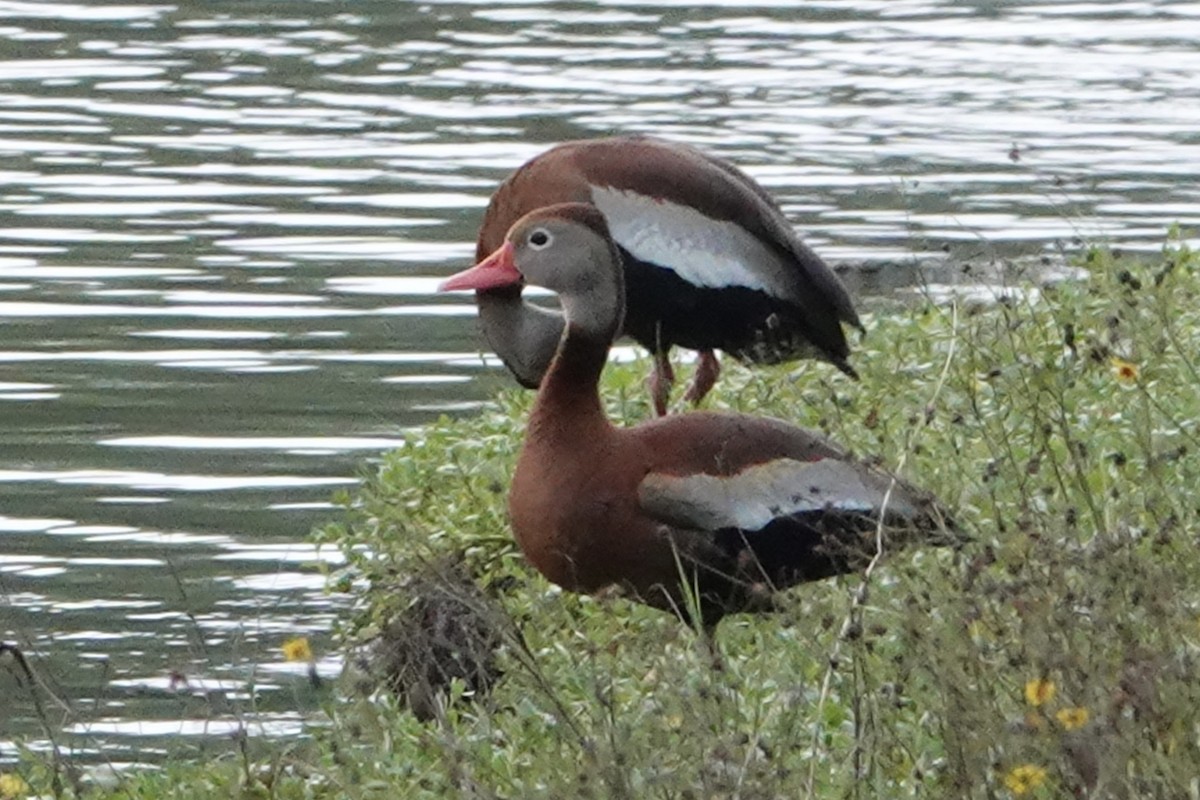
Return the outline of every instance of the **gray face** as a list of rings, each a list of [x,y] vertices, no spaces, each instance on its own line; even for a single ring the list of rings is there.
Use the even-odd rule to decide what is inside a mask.
[[[614,274],[618,266],[612,263],[611,252],[607,242],[586,226],[573,221],[553,218],[534,218],[520,225],[511,233],[510,238],[514,246],[514,261],[527,283],[545,288],[560,295],[583,295],[610,281],[597,280],[607,273]]]
[[[602,338],[611,337],[619,327],[624,309],[624,294],[619,257],[610,242],[593,228],[576,220],[548,215],[534,215],[516,225],[508,237],[514,247],[514,262],[528,284],[542,287],[558,294],[565,315],[575,327],[587,330]]]

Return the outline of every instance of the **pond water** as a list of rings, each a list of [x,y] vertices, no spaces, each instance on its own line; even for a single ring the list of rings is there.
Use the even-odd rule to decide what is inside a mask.
[[[309,530],[338,516],[330,500],[409,430],[444,413],[470,413],[507,379],[482,358],[468,300],[432,294],[438,278],[467,265],[486,197],[509,170],[556,141],[622,132],[653,133],[695,143],[736,161],[773,191],[811,244],[831,262],[863,264],[882,286],[931,257],[983,262],[998,254],[1054,255],[1096,238],[1136,251],[1157,251],[1171,222],[1200,226],[1200,5],[1180,2],[661,0],[431,2],[298,0],[137,2],[0,0],[0,637],[25,651],[43,682],[40,715],[9,659],[0,661],[0,760],[13,757],[13,737],[97,762],[153,761],[172,749],[224,748],[243,722],[254,735],[295,735],[312,701],[301,666],[281,664],[280,643],[300,634],[311,638],[326,676],[339,668],[327,634],[347,600],[325,595],[318,563],[337,561],[304,541]]]

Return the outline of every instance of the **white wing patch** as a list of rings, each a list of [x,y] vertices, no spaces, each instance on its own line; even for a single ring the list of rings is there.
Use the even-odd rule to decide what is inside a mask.
[[[756,238],[735,223],[712,219],[690,207],[651,197],[633,191],[593,185],[591,191],[593,202],[605,217],[615,241],[638,259],[669,269],[696,286],[711,288],[738,286],[780,295],[785,287],[772,285],[768,275],[781,272],[780,260]]]
[[[639,488],[639,500],[644,510],[670,524],[704,530],[732,527],[750,531],[759,530],[776,518],[796,513],[826,509],[879,515],[891,479],[866,473],[855,464],[834,459],[807,462],[790,459],[780,459],[751,467],[736,475],[725,477],[702,474],[682,476],[652,473],[643,480]],[[889,500],[889,512],[911,517],[919,513],[898,488]]]

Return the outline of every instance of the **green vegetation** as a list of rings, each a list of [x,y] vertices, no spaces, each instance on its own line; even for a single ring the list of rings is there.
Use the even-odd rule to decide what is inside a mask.
[[[1197,797],[1200,782],[1200,551],[1200,257],[1172,244],[1160,259],[1142,262],[1092,250],[1085,279],[1012,293],[1002,302],[974,307],[929,305],[872,320],[854,359],[863,379],[855,385],[816,365],[751,371],[729,367],[711,404],[817,427],[863,456],[872,456],[939,494],[973,540],[959,551],[910,550],[884,559],[870,575],[793,588],[782,614],[726,619],[718,634],[726,668],[714,671],[692,632],[673,618],[614,597],[565,596],[524,566],[505,523],[505,493],[530,395],[504,391],[494,409],[469,420],[444,420],[386,458],[352,502],[346,525],[319,534],[351,555],[348,570],[332,582],[362,595],[361,613],[345,630],[350,642],[372,638],[433,584],[454,595],[458,571],[444,564],[458,552],[486,590],[462,594],[462,604],[499,633],[502,681],[473,703],[462,680],[453,683],[449,705],[422,724],[386,689],[365,696],[351,680],[310,742],[286,754],[246,755],[226,763],[138,777],[112,798],[798,798]],[[644,364],[609,369],[604,390],[615,419],[645,419]]]

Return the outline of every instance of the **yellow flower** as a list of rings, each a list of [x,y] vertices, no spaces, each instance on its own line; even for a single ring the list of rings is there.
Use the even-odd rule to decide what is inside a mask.
[[[1066,730],[1070,731],[1078,729],[1086,725],[1090,718],[1090,714],[1087,708],[1081,707],[1075,707],[1073,708],[1064,708],[1056,712],[1055,716],[1060,725]]]
[[[1047,772],[1044,768],[1030,764],[1025,764],[1016,767],[1009,771],[1004,780],[1005,785],[1013,795],[1021,796],[1035,790],[1045,782]]]
[[[10,773],[0,773],[0,798],[7,800],[14,800],[25,796],[29,791],[29,786],[20,776]]]
[[[1039,707],[1053,699],[1057,691],[1057,687],[1053,681],[1046,679],[1035,679],[1026,683],[1024,689],[1025,700],[1032,706]]]
[[[1110,361],[1112,371],[1118,382],[1125,384],[1131,384],[1136,383],[1139,377],[1139,369],[1138,365],[1134,363],[1115,356],[1113,356]]]
[[[284,643],[281,648],[286,661],[295,662],[307,662],[313,660],[313,654],[307,637],[297,637]]]

